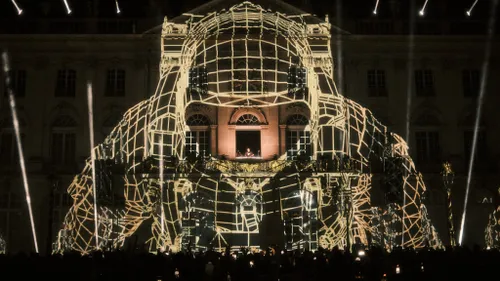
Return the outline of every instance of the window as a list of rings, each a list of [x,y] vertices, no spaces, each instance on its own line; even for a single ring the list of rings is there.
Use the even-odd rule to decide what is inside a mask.
[[[260,124],[258,119],[255,115],[251,114],[243,114],[243,115],[239,117],[236,123],[238,125],[258,125]]]
[[[310,131],[290,130],[287,133],[287,158],[292,160],[296,159],[298,155],[304,155],[311,156],[311,150]]]
[[[11,79],[11,85],[13,92],[16,97],[25,97],[26,91],[26,71],[24,70],[11,70],[9,74]],[[9,95],[8,94],[8,90],[7,85],[5,85],[4,92],[5,96]]]
[[[367,74],[368,82],[368,96],[373,97],[378,97],[387,96],[387,93],[385,79],[385,71],[383,70],[368,70]]]
[[[58,165],[71,164],[75,164],[75,159],[76,137],[74,132],[66,132],[61,131],[57,132],[52,132],[52,159],[53,163]]]
[[[76,71],[71,69],[62,69],[64,70],[59,70],[57,74],[57,78],[55,96],[58,97],[73,97],[75,96],[76,88],[75,86],[76,82]]]
[[[422,131],[420,132],[416,132],[416,139],[417,161],[419,163],[435,163],[440,161],[440,150],[439,137],[439,133],[434,131]]]
[[[287,125],[292,125],[305,126],[309,124],[309,121],[307,117],[301,114],[296,114],[289,116],[287,119]]]
[[[2,165],[6,165],[14,163],[14,160],[17,154],[17,150],[15,144],[16,144],[14,132],[11,130],[3,130],[1,135],[0,142],[0,160]]]
[[[487,152],[488,154],[486,139],[486,134],[484,130],[479,130],[478,133],[475,154],[475,160],[474,158],[476,164],[473,166],[481,166],[480,164],[487,159]],[[470,160],[473,144],[474,130],[468,130],[464,132],[464,159],[466,160],[464,164],[468,167]]]
[[[479,93],[480,81],[480,72],[477,70],[463,70],[462,74],[463,94],[466,97],[477,97]]]
[[[75,131],[76,123],[70,116],[64,115],[58,118],[52,125],[53,125],[51,140],[51,155],[53,164],[60,165],[70,165],[75,163],[76,149],[76,135]]]
[[[205,156],[210,154],[209,147],[209,132],[207,131],[187,131],[186,134],[185,151],[186,155],[192,154],[201,155]]]
[[[124,96],[125,94],[125,70],[117,69],[111,69],[107,71],[107,78],[106,82],[105,95],[108,96]]]
[[[9,128],[5,128],[0,131],[0,165],[5,165],[18,164],[19,160],[17,142],[14,130]],[[24,143],[25,136],[21,132],[21,142]]]
[[[417,70],[415,71],[415,75],[416,95],[419,96],[424,97],[433,96],[435,95],[434,86],[434,81],[433,74],[431,70]]]
[[[210,121],[205,115],[199,114],[194,114],[187,119],[186,123],[190,126],[206,126],[210,125]]]

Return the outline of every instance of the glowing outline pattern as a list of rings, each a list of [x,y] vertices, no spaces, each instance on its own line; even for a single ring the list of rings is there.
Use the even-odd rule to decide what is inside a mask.
[[[101,246],[122,247],[126,239],[132,235],[146,219],[152,219],[150,246],[151,252],[157,249],[178,251],[195,228],[182,218],[191,209],[216,215],[212,243],[221,250],[227,243],[225,233],[243,232],[249,235],[257,231],[254,224],[265,214],[260,208],[254,208],[251,214],[227,211],[222,206],[235,203],[219,201],[220,192],[239,194],[248,189],[260,196],[271,178],[278,178],[280,194],[294,194],[279,200],[282,219],[286,208],[317,217],[318,229],[311,242],[304,238],[305,225],[293,221],[292,232],[298,233],[299,239],[293,238],[291,248],[311,247],[345,247],[347,240],[368,244],[368,233],[375,233],[373,221],[377,219],[389,229],[392,221],[399,221],[400,229],[392,229],[394,246],[421,248],[426,245],[439,246],[440,242],[429,220],[420,195],[426,190],[423,181],[408,153],[408,146],[400,136],[387,132],[387,128],[376,120],[368,109],[340,95],[333,79],[333,62],[330,46],[330,23],[306,24],[305,15],[288,16],[278,12],[271,12],[249,2],[245,2],[229,9],[203,16],[191,16],[184,25],[164,20],[162,32],[162,52],[160,66],[160,80],[154,96],[130,108],[103,143],[94,148],[96,160],[107,161],[124,166],[124,210],[113,216],[119,223],[112,226],[106,218],[114,212],[100,212],[99,239]],[[258,165],[236,163],[231,161],[212,159],[206,163],[206,169],[220,172],[217,178],[196,168],[196,164],[172,163],[168,157],[184,158],[185,114],[190,104],[231,107],[292,105],[299,103],[305,104],[310,112],[310,129],[314,155],[327,155],[336,160],[338,155],[350,157],[348,169],[337,172],[315,172],[304,178],[301,171],[315,170],[310,167],[296,169],[296,173],[283,175],[278,173],[294,162],[280,159]],[[56,241],[54,251],[76,250],[85,255],[96,248],[93,242],[93,217],[91,162],[89,158],[82,173],[75,178],[68,191],[74,201]],[[368,165],[373,157],[383,162],[386,149],[392,157],[402,158],[403,175],[400,179],[405,204],[391,204],[385,212],[392,215],[388,220],[373,213],[370,201],[371,176]],[[307,93],[288,92],[286,81],[286,68],[295,65],[303,65],[307,70]],[[188,75],[190,67],[205,66],[208,70],[208,92],[202,95],[188,92]],[[349,201],[350,207],[333,213],[331,207],[335,199],[333,190],[342,186],[340,201]],[[210,208],[190,205],[185,199],[199,191],[208,192],[209,196],[202,196]],[[302,198],[305,191],[316,198],[316,209],[307,208],[309,201]],[[177,178],[166,172],[161,181],[157,173],[170,168],[180,172]],[[256,74],[249,67],[249,62],[261,62]],[[287,199],[299,197],[294,206],[286,207]],[[258,46],[258,52],[247,47],[250,43]],[[242,175],[256,177],[251,181],[243,180]],[[327,177],[327,183],[322,186],[320,177]],[[339,137],[325,135],[340,131]],[[191,172],[199,176],[194,180],[189,178]],[[241,80],[232,79],[240,71]],[[263,53],[264,45],[273,49]],[[149,161],[153,163],[148,170],[144,168]],[[248,78],[255,74],[259,79]],[[232,219],[221,219],[225,215]]]

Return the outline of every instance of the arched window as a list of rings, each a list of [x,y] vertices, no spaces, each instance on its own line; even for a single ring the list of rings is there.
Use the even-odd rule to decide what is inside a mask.
[[[77,123],[71,116],[67,115],[60,115],[54,120],[52,124],[51,141],[51,149],[50,153],[51,155],[52,163],[58,165],[70,165],[75,164],[76,150],[76,131]]]
[[[311,142],[310,133],[306,128],[309,123],[307,117],[301,114],[293,114],[287,118],[287,133],[286,142],[287,158],[294,160],[299,156],[304,156],[310,158],[312,154]]]
[[[185,155],[201,155],[206,156],[210,154],[210,133],[209,128],[210,122],[209,118],[202,114],[194,114],[187,118],[186,123],[190,129],[186,131],[185,146]]]
[[[287,125],[294,125],[305,126],[309,124],[309,120],[304,115],[300,114],[293,114],[287,118]]]
[[[259,119],[254,115],[252,114],[242,114],[238,119],[236,123],[238,125],[260,125]]]
[[[186,124],[189,126],[206,126],[210,125],[210,121],[205,115],[199,114],[194,114],[187,119]]]

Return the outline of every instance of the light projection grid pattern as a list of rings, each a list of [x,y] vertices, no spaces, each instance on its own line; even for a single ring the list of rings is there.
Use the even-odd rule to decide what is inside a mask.
[[[500,207],[499,203],[497,199],[495,203],[495,208],[491,214],[490,214],[488,219],[488,223],[485,229],[485,243],[487,247],[492,248],[499,248],[500,246]],[[500,189],[499,187],[497,197],[498,198],[500,198]]]
[[[386,247],[401,246],[418,248],[427,245],[440,245],[420,198],[426,187],[409,156],[407,144],[400,136],[391,133],[364,107],[338,93],[333,77],[334,66],[330,46],[332,28],[330,24],[306,14],[285,14],[268,10],[249,2],[243,2],[228,9],[203,15],[185,15],[175,21],[165,19],[162,30],[162,47],[159,84],[153,96],[131,108],[102,144],[95,147],[98,175],[96,182],[92,183],[90,159],[81,174],[76,177],[68,189],[74,201],[56,241],[54,251],[77,250],[83,254],[108,245],[118,248],[146,221],[151,221],[151,238],[147,241],[152,252],[158,249],[177,251],[188,245],[202,249],[212,247],[223,249],[225,245],[259,247],[258,236],[266,216],[277,216],[283,224],[286,247],[292,249],[345,247],[355,243],[367,244],[371,233],[374,241]],[[287,160],[287,154],[263,163],[246,163],[212,157],[199,157],[191,161],[185,161],[186,113],[195,104],[210,107],[254,108],[303,105],[308,113],[312,159]],[[122,173],[124,201],[122,210],[101,209],[97,223],[93,218],[92,185],[97,184],[98,199],[105,201],[108,179],[118,170]],[[375,212],[371,205],[370,192],[372,187],[370,165],[373,160],[384,164],[387,175],[387,185],[393,189],[394,199]],[[95,222],[98,226],[100,245],[96,245],[92,237]]]

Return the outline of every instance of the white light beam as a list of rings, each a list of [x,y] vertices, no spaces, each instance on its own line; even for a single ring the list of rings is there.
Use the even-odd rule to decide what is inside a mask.
[[[421,16],[424,16],[425,14],[425,10],[428,3],[428,0],[426,0],[422,8],[419,12],[420,17]]]
[[[486,44],[485,51],[485,55],[482,68],[480,89],[477,102],[477,110],[476,114],[474,131],[473,136],[473,140],[470,159],[469,163],[465,197],[462,217],[461,222],[459,238],[458,244],[462,246],[462,243],[464,232],[468,200],[470,188],[470,184],[471,180],[474,162],[475,155],[477,146],[477,141],[482,107],[484,95],[485,93],[487,80],[489,72],[489,62],[491,54],[491,43],[493,36],[495,32],[495,23],[496,17],[495,12],[498,4],[498,0],[493,0],[491,14],[489,22],[488,31],[488,38]]]
[[[67,1],[68,0],[63,0],[67,11],[67,14],[71,14],[72,10],[71,10],[69,5]]]
[[[161,200],[160,198],[161,209],[160,207],[161,215],[160,221],[161,225],[161,236],[163,240],[165,230],[164,226],[165,222],[165,216],[163,200],[164,200],[164,155],[163,151],[164,147],[163,136],[162,137],[162,142],[160,146],[160,157],[159,162],[160,168],[159,172],[160,180],[160,186],[159,184],[160,190],[160,194]],[[162,249],[164,243],[165,242],[161,241],[162,245]]]
[[[118,14],[122,13],[121,12],[119,5],[118,0],[115,0],[116,9],[116,13]]]
[[[11,0],[11,1],[15,7],[18,13],[18,15],[20,15],[24,12],[23,11],[16,2],[15,0]]]
[[[471,16],[471,14],[474,8],[478,1],[479,0],[475,0],[471,7],[470,6],[469,10],[466,11],[466,15],[469,16]]]
[[[93,115],[93,103],[92,84],[89,80],[87,83],[87,97],[88,105],[89,127],[90,143],[91,155],[92,177],[93,198],[94,212],[94,235],[95,237],[96,249],[99,249],[98,226],[99,222],[98,221],[97,198],[96,187],[96,179],[95,162],[96,154],[95,156],[94,138]]]
[[[9,98],[9,102],[11,111],[17,146],[20,163],[24,188],[25,190],[26,202],[28,209],[31,226],[32,234],[36,253],[39,253],[35,227],[32,209],[28,182],[26,170],[25,166],[24,155],[21,140],[19,125],[16,108],[14,93],[11,84],[10,76],[9,75],[10,67],[8,59],[8,55],[5,50],[2,54],[3,68],[5,76],[5,84],[7,88]]]
[[[374,11],[373,9],[373,14],[375,14],[376,15],[378,10],[379,0],[377,0],[375,6]]]

